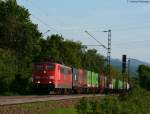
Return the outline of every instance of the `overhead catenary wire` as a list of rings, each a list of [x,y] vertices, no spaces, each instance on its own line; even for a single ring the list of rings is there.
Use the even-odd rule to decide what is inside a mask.
[[[142,40],[140,41],[131,41],[119,43],[115,43],[114,45],[126,45],[131,44],[132,46],[134,42],[134,44],[137,43],[135,44],[139,43],[138,44],[146,43],[150,42],[150,40]]]
[[[149,23],[145,25],[143,24],[144,25],[140,25],[125,27],[120,28],[122,27],[114,27],[116,28],[110,27],[114,30],[112,31],[125,31],[125,32],[129,31],[133,30],[131,31],[135,30],[139,30],[144,28],[145,27],[150,27],[150,21]],[[62,31],[67,32],[82,32],[84,28],[83,29],[77,28],[64,28],[66,29],[62,29]],[[93,32],[101,32],[101,31],[103,27],[98,27],[94,28],[89,28],[87,29]],[[148,26],[148,24],[149,24],[149,25]],[[86,27],[85,26],[85,28],[86,28]],[[104,28],[105,28],[105,27],[104,26]]]
[[[55,29],[56,28],[50,27],[52,26],[48,24],[43,21],[39,18],[32,14],[32,17],[39,21],[39,22],[45,26],[50,29],[52,29],[58,33],[62,35],[62,34]],[[116,44],[118,43],[114,44],[115,46],[120,45],[127,44],[128,46],[128,43],[141,43],[145,42],[150,41],[150,40],[145,40],[141,41],[132,41],[121,43],[120,43]],[[104,47],[104,45],[96,39],[92,36],[98,43],[100,43],[100,45]],[[86,32],[86,31],[85,30],[85,32]],[[105,48],[106,48],[106,47],[105,46]]]
[[[139,26],[129,26],[131,27],[119,28],[114,28],[113,31],[117,31],[115,30],[120,31],[131,30],[132,29],[133,30],[142,28]],[[82,30],[81,28],[80,30],[77,28],[78,29],[66,28],[65,29],[61,29],[61,31],[70,32],[81,32]],[[46,14],[44,15],[48,16],[48,13],[40,7],[34,4],[34,6],[32,3],[32,7],[33,6],[37,9],[43,13],[41,14]],[[89,31],[100,32],[100,28],[98,31],[98,29],[88,28],[92,30]],[[142,27],[150,26],[149,24],[148,26],[146,22],[146,26],[142,24]],[[27,2],[28,4],[29,2],[30,1],[26,0]],[[148,23],[150,23],[149,21]],[[49,28],[49,25],[48,26]],[[52,28],[53,28],[53,27],[52,26]],[[112,27],[111,26],[111,28],[112,28]],[[55,30],[56,32],[56,29]],[[58,31],[57,30],[57,32],[58,32]]]
[[[139,25],[127,27],[120,28],[119,26],[119,28],[117,27],[112,30],[114,31],[127,31],[131,30],[140,29],[144,27],[149,27],[150,25],[148,25],[150,22],[147,22],[141,25]],[[48,24],[38,17],[32,14],[31,16],[37,20],[43,25],[49,29],[52,29],[58,33],[60,34],[62,33],[58,32],[59,31],[55,29],[55,28]],[[80,32],[81,33],[83,29],[73,28],[74,29],[70,28],[65,28],[67,29],[63,29],[60,31],[71,32],[75,32],[73,31]],[[36,6],[34,3],[34,7],[40,11],[47,16],[47,12],[46,12],[42,9],[38,7],[40,6]],[[100,32],[101,32],[101,30],[97,28],[88,28],[92,30],[89,31]],[[113,44],[116,46],[121,45],[123,45],[121,44],[126,45],[124,44],[129,45],[128,43],[130,43],[130,41],[128,42],[123,43]],[[140,42],[142,41],[132,41],[133,43],[136,42],[136,43],[139,42],[140,43],[147,42],[147,40],[145,41]]]
[[[142,40],[140,41],[131,41],[118,43],[113,43],[113,47],[123,46],[124,45],[128,46],[129,45],[133,46],[138,44],[138,45],[142,44],[147,43],[148,46],[150,41],[150,40]],[[92,44],[85,44],[83,45],[92,47],[97,46],[95,47],[100,46],[102,45]],[[145,46],[144,44],[143,46]]]
[[[86,33],[93,38],[96,42],[100,44],[100,46],[104,47],[106,49],[108,48],[104,45],[94,37],[90,34],[89,33],[86,29],[85,32]]]
[[[55,28],[48,24],[44,22],[44,21],[32,14],[31,16],[37,20],[42,24],[47,27],[47,28],[52,29],[58,33],[56,34],[60,34],[62,37],[62,33],[58,32]]]
[[[62,37],[62,33],[61,33],[55,28],[51,26],[53,25],[50,25],[44,22],[43,20],[36,16],[32,13],[31,16],[38,21],[47,28],[51,30],[54,30],[56,33],[61,35]],[[40,8],[41,7],[34,5],[36,4],[32,5],[34,4],[31,5],[35,7],[33,8],[39,9],[37,10],[41,11],[41,13],[46,15],[48,18],[48,13],[45,14],[45,11]],[[30,2],[26,0],[28,4]],[[33,10],[33,9],[32,8],[32,10]]]
[[[129,26],[131,27],[120,28],[116,28],[110,27],[114,30],[112,31],[117,31],[115,30],[120,31],[131,30],[132,29],[133,30],[142,28],[140,26]],[[68,32],[80,32],[84,29],[78,29],[80,28],[74,29],[70,28],[62,29],[60,27],[61,31]],[[31,5],[35,7],[34,8],[38,9],[40,12],[43,12],[41,13],[45,15],[48,16],[48,12],[47,12],[40,7],[36,5],[38,4],[33,4]],[[100,29],[98,29],[88,28],[92,30],[89,30],[95,32],[100,32]],[[145,25],[143,26],[143,22],[142,25],[142,27],[144,27],[149,26],[150,26],[150,25],[147,25],[147,22],[146,25],[146,26]],[[28,0],[25,0],[28,4],[29,2]],[[33,1],[29,1],[31,2]],[[150,23],[149,21],[148,23]],[[49,25],[48,26],[49,28]],[[52,26],[52,28],[53,28],[53,27]],[[56,32],[56,29],[55,30]],[[57,32],[58,32],[58,31],[57,30]]]
[[[31,5],[43,14],[45,14],[45,16],[48,16],[48,13],[40,7],[39,6],[38,7],[36,3],[36,5],[32,2],[33,1],[25,0],[27,4],[28,2],[29,5],[33,4]]]

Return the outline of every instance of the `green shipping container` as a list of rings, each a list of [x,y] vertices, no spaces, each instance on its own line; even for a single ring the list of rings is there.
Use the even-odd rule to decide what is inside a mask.
[[[92,72],[92,87],[98,87],[98,73]]]
[[[118,89],[119,89],[118,82],[119,84],[119,80],[117,78],[116,80],[116,84],[115,88]]]
[[[116,86],[116,79],[112,79],[112,85],[113,89],[117,89]]]
[[[100,74],[96,73],[96,87],[99,87],[99,75]]]
[[[118,89],[123,89],[123,83],[120,79],[118,82]]]
[[[91,87],[92,85],[92,72],[87,70],[86,72],[87,78],[87,87]]]

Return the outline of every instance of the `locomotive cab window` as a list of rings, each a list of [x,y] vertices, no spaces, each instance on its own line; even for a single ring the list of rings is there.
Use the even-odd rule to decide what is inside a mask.
[[[62,67],[60,67],[60,73],[63,74],[64,74],[64,68]]]
[[[43,65],[36,65],[36,71],[40,71],[43,70]]]
[[[71,75],[71,71],[72,70],[68,69],[68,74]]]
[[[47,66],[47,70],[54,70],[54,65],[52,64],[48,64]]]
[[[65,68],[64,73],[64,79],[65,81],[69,73],[69,69],[67,68]]]

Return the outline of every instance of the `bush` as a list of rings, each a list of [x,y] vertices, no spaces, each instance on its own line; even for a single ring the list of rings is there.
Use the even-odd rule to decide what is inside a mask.
[[[146,90],[141,88],[138,86],[136,86],[128,93],[124,95],[120,95],[119,97],[113,96],[106,96],[105,98],[98,100],[95,98],[89,99],[85,98],[81,99],[81,100],[77,106],[77,108],[78,114],[150,114],[150,92],[146,91]]]

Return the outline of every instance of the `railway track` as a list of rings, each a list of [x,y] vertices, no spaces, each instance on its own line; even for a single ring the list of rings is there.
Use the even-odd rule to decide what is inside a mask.
[[[20,104],[29,103],[38,102],[42,102],[52,100],[61,100],[74,99],[78,99],[84,97],[91,97],[95,96],[99,97],[102,96],[106,96],[102,94],[95,94],[97,95],[89,94],[87,95],[83,94],[81,95],[45,95],[41,96],[37,95],[29,96],[0,96],[0,106],[13,105]]]

